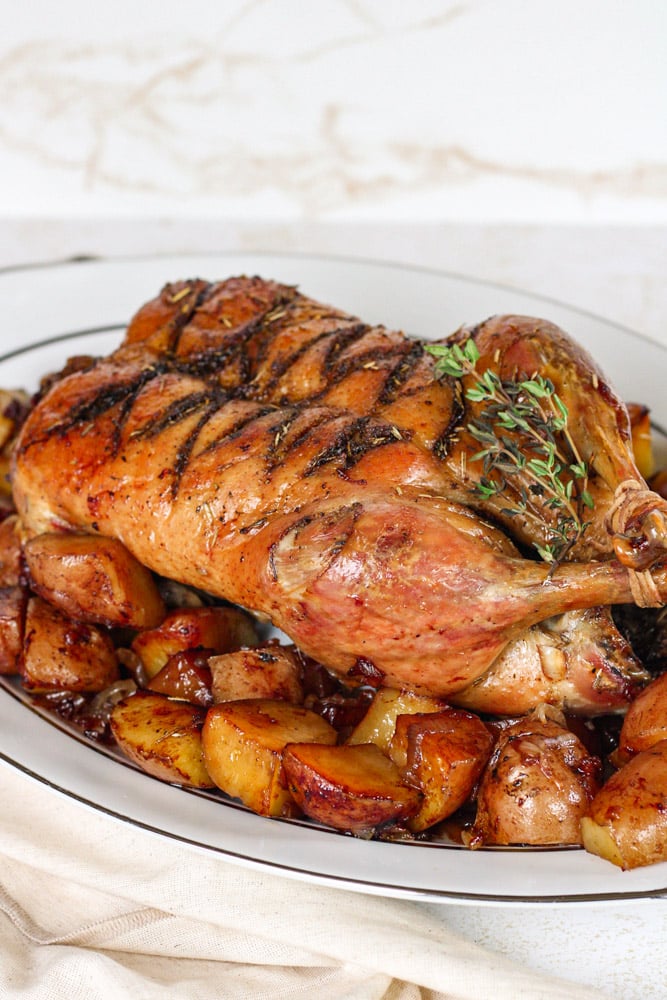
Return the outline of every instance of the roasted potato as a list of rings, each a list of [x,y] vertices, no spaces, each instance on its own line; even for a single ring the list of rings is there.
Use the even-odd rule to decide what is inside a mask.
[[[165,665],[172,655],[190,649],[204,648],[219,653],[228,652],[241,646],[255,646],[258,641],[255,623],[246,613],[236,608],[224,606],[203,606],[199,607],[176,609],[168,613],[159,627],[141,632],[132,642],[132,649],[140,658],[149,678],[154,677]]]
[[[290,793],[305,814],[321,823],[360,835],[366,835],[383,826],[405,820],[414,815],[419,808],[421,797],[419,790],[404,781],[398,768],[374,743],[334,746],[321,744],[299,743],[287,745],[284,752],[283,763]]]
[[[349,736],[346,742],[351,745],[369,743],[374,743],[385,753],[389,753],[389,749],[395,730],[397,717],[402,714],[436,712],[446,707],[446,703],[440,699],[430,696],[417,694],[392,688],[381,688],[376,693],[365,715]]]
[[[88,623],[76,622],[41,598],[33,595],[27,603],[21,670],[22,682],[26,689],[36,692],[47,692],[56,689],[65,689],[78,692],[96,692],[102,690],[119,678],[118,662],[110,635],[102,628]]]
[[[662,674],[649,684],[630,705],[623,722],[619,739],[619,744],[616,760],[623,763],[636,753],[647,749],[654,744],[667,738],[667,674]]]
[[[18,518],[14,513],[0,521],[0,587],[13,587],[19,585],[21,576],[22,560],[22,549]]]
[[[164,694],[170,697],[206,707],[213,704],[212,684],[213,680],[209,666],[210,650],[194,649],[173,654],[162,669],[153,677],[148,685],[149,690]]]
[[[580,822],[599,786],[600,759],[590,755],[576,736],[556,722],[535,713],[512,724],[501,731],[481,780],[477,798],[477,813],[470,841],[472,847],[488,844],[525,844],[529,845],[582,844]]]
[[[663,739],[635,756],[611,777],[593,799],[587,814],[581,821],[582,840],[586,850],[600,856],[623,869],[630,869],[667,860],[667,739]]]
[[[143,691],[138,691],[113,706],[110,718],[111,731],[118,745],[126,755],[148,773],[162,781],[198,788],[212,788],[215,784],[209,776],[204,763],[201,732],[205,716],[205,709],[182,701],[174,701],[161,694]]]
[[[213,700],[219,702],[252,698],[268,698],[288,701],[294,704],[302,704],[304,696],[299,659],[294,646],[283,646],[274,641],[249,649],[242,649],[211,657],[208,662],[211,671]]]
[[[419,810],[408,822],[409,829],[420,832],[450,816],[470,798],[487,761],[493,745],[493,737],[485,725],[477,716],[463,710],[449,709],[438,713],[403,715],[398,717],[390,752],[392,759],[401,766],[405,777],[422,791],[423,797]]]
[[[291,742],[336,743],[336,732],[324,719],[307,709],[286,702],[266,699],[251,699],[223,703],[208,709],[202,735],[206,767],[216,785],[230,796],[239,799],[249,808],[264,816],[291,816],[299,813],[288,790],[282,764],[284,747]]]
[[[16,586],[0,589],[0,675],[11,675],[20,673],[21,654],[23,647],[25,614],[28,596],[27,592],[23,587]]]
[[[63,534],[50,533],[37,536],[27,541],[23,548],[32,590],[77,620],[113,626],[128,626],[134,628],[153,628],[164,619],[165,608],[152,574],[116,539],[87,534],[71,533]]]

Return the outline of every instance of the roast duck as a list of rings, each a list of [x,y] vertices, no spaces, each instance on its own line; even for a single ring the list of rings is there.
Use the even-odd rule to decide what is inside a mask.
[[[507,495],[480,496],[479,443],[466,431],[477,405],[466,397],[466,379],[438,375],[423,342],[317,303],[287,285],[240,276],[217,284],[198,280],[169,284],[133,317],[121,346],[109,357],[75,364],[46,390],[26,421],[15,451],[12,492],[26,533],[84,531],[117,538],[154,573],[198,588],[266,617],[306,653],[350,681],[423,690],[480,711],[514,714],[546,701],[589,716],[623,710],[647,678],[609,613],[613,604],[661,605],[667,598],[667,503],[647,488],[633,460],[627,411],[592,359],[560,330],[544,320],[504,315],[455,332],[453,341],[475,340],[479,372],[491,367],[503,380],[539,374],[552,382],[568,411],[569,432],[588,467],[588,488],[594,502],[587,529],[556,566],[538,558],[533,544],[547,541],[556,515],[539,491],[523,489],[523,510],[509,512]],[[521,473],[506,488],[521,492]]]

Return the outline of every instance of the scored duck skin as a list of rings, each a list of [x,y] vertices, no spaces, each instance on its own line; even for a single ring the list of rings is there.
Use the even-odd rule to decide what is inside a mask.
[[[567,562],[556,569],[522,555],[508,534],[513,524],[492,524],[462,477],[456,432],[464,427],[467,406],[456,381],[434,377],[434,361],[419,342],[309,300],[290,287],[254,278],[236,278],[214,285],[198,280],[169,285],[131,321],[124,344],[113,354],[55,383],[25,423],[15,453],[12,490],[27,535],[81,529],[116,537],[150,569],[266,615],[303,650],[340,674],[447,695],[467,687],[528,629],[547,618],[600,605],[633,602],[632,573],[616,558],[606,519],[620,481],[635,480],[644,500],[631,508],[636,539],[630,553],[645,552],[643,525],[649,523],[653,587],[660,599],[667,597],[667,572],[655,533],[666,504],[646,490],[630,456],[625,410],[581,350],[543,321],[512,317],[488,321],[501,335],[493,356],[502,361],[502,331],[511,331],[511,344],[538,336],[546,363],[554,342],[554,357],[588,376],[583,399],[578,384],[561,390],[566,404],[595,411],[575,424],[594,466],[596,561]],[[605,450],[620,457],[601,460],[598,443],[589,444],[589,426],[605,434]],[[471,331],[483,347],[487,326]]]

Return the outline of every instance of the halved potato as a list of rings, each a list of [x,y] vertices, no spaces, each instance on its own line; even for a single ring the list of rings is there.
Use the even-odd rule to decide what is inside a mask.
[[[623,762],[636,753],[647,749],[654,744],[667,738],[667,673],[657,677],[642,691],[630,705],[623,722],[619,739],[619,745],[615,760]]]
[[[211,657],[208,662],[211,671],[213,700],[219,702],[252,698],[267,698],[287,701],[301,705],[304,696],[299,659],[294,646],[283,646],[274,641],[249,649],[242,649]]]
[[[70,533],[46,533],[26,541],[23,550],[33,590],[77,620],[114,626],[127,626],[135,628],[153,628],[164,619],[165,608],[152,574],[116,539],[88,534]]]
[[[149,677],[154,677],[165,665],[171,656],[188,649],[204,648],[220,654],[242,646],[253,646],[258,642],[256,625],[249,615],[239,609],[225,606],[203,606],[197,607],[176,609],[168,613],[159,627],[141,632],[133,641],[132,649],[140,658]]]
[[[667,738],[638,753],[609,779],[593,799],[587,814],[580,820],[583,844],[587,851],[598,855],[623,869],[630,869],[667,860]]]
[[[201,732],[205,717],[205,709],[182,701],[174,701],[161,694],[143,691],[138,691],[113,706],[110,718],[111,731],[119,747],[146,772],[163,781],[198,788],[213,788],[214,784],[204,765]]]
[[[287,745],[284,752],[283,763],[290,793],[305,814],[321,823],[360,835],[368,834],[380,827],[408,819],[419,810],[421,799],[420,791],[404,781],[398,768],[374,743],[334,746],[300,743]]]
[[[398,716],[391,754],[395,761],[405,758],[404,775],[421,790],[424,796],[418,812],[408,822],[410,829],[416,832],[424,830],[450,816],[469,799],[486,764],[494,742],[491,733],[478,717],[462,710],[451,709],[438,713]]]
[[[26,614],[21,671],[23,685],[34,692],[46,692],[59,689],[81,692],[94,692],[101,691],[119,678],[118,662],[110,636],[103,628],[89,623],[76,622],[41,598],[33,595],[28,601]]]
[[[346,741],[350,745],[372,743],[379,747],[384,753],[388,753],[395,730],[397,717],[402,714],[437,712],[446,707],[446,703],[440,699],[427,695],[423,695],[388,687],[377,690],[365,715]]]
[[[270,816],[291,816],[299,813],[287,788],[282,765],[283,749],[289,742],[336,743],[336,732],[324,719],[307,709],[286,702],[267,699],[249,699],[222,703],[209,708],[202,734],[205,764],[216,786],[232,797],[239,799],[249,808],[260,814]]]

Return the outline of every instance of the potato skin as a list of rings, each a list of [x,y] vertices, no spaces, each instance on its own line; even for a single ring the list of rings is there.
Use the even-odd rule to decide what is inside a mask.
[[[206,709],[185,702],[174,701],[161,694],[143,691],[138,691],[113,706],[110,719],[111,731],[119,747],[143,770],[162,781],[198,788],[211,788],[215,785],[209,776],[204,763],[201,735]]]
[[[81,533],[62,534],[48,533],[33,537],[24,544],[23,551],[29,574],[32,590],[77,620],[119,627],[148,628],[157,626],[164,618],[165,608],[152,574],[116,539]]]
[[[539,718],[537,714],[519,720],[501,731],[482,778],[477,797],[477,813],[469,844],[474,847],[484,844],[508,845],[513,844],[544,845],[582,844],[580,822],[599,786],[600,759],[590,755],[576,736],[552,720]]]
[[[16,514],[11,514],[0,521],[0,587],[4,588],[18,586],[21,582],[22,560],[22,548],[20,534],[20,524]]]
[[[321,744],[290,744],[284,750],[283,765],[291,794],[304,813],[313,819],[329,826],[364,836],[380,827],[407,819],[418,810],[422,797],[418,789],[405,783],[398,768],[374,743],[333,746]]]
[[[21,657],[23,646],[25,617],[28,595],[25,588],[18,586],[0,588],[0,675],[14,675],[20,673]]]
[[[79,692],[94,692],[101,691],[119,678],[118,662],[112,640],[103,628],[94,625],[74,621],[38,596],[28,599],[21,666],[22,681],[25,688],[35,692],[48,692],[58,688]]]
[[[451,708],[441,712],[399,716],[390,753],[398,765],[404,761],[402,770],[406,778],[421,790],[423,798],[418,812],[408,820],[408,826],[414,832],[420,832],[450,816],[470,799],[489,757],[493,744],[493,738],[489,730],[477,716],[463,710]]]
[[[640,752],[608,779],[591,803],[587,816],[582,819],[582,835],[585,848],[626,870],[667,860],[667,738]]]
[[[628,709],[621,730],[617,755],[618,761],[628,760],[636,753],[646,749],[658,742],[667,739],[667,674],[662,674],[654,680],[637,696]]]
[[[303,704],[304,695],[299,658],[293,646],[283,646],[274,641],[256,647],[237,650],[210,657],[209,665],[212,675],[212,695],[215,703],[252,698],[267,698],[287,701],[296,704]]]

